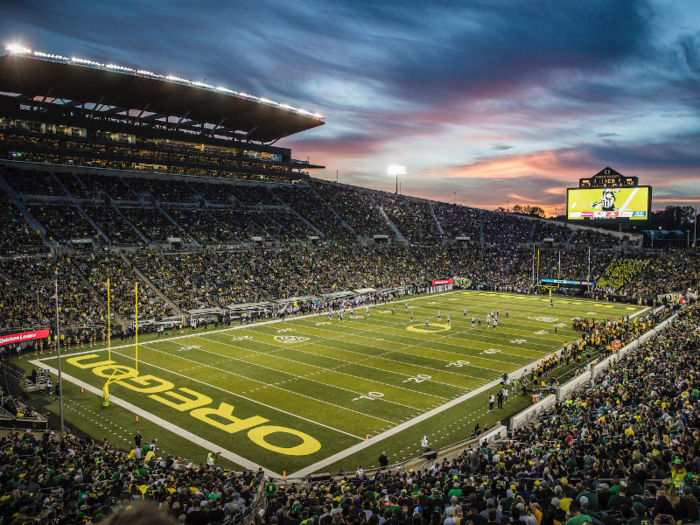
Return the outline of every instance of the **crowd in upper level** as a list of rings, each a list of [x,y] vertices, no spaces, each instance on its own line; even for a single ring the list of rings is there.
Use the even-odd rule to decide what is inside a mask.
[[[449,244],[458,239],[476,243],[519,245],[550,241],[562,246],[622,246],[625,240],[592,229],[572,230],[558,223],[404,196],[314,180],[307,184],[265,184],[158,178],[125,174],[105,175],[101,174],[20,170],[16,167],[0,166],[0,177],[12,190],[7,199],[27,209],[0,209],[0,222],[37,221],[29,228],[39,233],[30,239],[21,228],[9,228],[12,236],[7,239],[12,251],[27,250],[42,238],[48,246],[77,246],[75,239],[90,240],[92,244],[80,247],[125,246],[166,243],[169,238],[178,238],[182,243],[208,246],[252,242],[255,236],[267,242],[305,242],[317,238],[324,242],[347,243],[384,236],[391,242],[403,241],[423,245]]]

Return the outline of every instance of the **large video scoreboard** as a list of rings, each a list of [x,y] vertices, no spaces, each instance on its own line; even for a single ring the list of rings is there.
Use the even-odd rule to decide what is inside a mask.
[[[617,219],[628,220],[648,220],[650,216],[652,195],[651,186],[639,186],[637,177],[630,177],[624,176],[610,168],[606,168],[590,179],[580,179],[578,188],[567,188],[567,215],[569,220]]]

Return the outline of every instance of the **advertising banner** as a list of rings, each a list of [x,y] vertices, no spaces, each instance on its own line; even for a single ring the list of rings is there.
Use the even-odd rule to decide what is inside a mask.
[[[19,343],[39,339],[43,339],[48,338],[49,334],[49,329],[40,329],[40,330],[18,333],[4,336],[0,336],[0,345]]]
[[[591,285],[591,286],[595,285],[595,282],[583,281],[566,280],[554,279],[541,279],[540,282],[542,284],[560,284],[571,285],[586,286]]]
[[[434,286],[445,285],[454,284],[454,280],[452,279],[446,279],[442,280],[433,280],[431,284]]]

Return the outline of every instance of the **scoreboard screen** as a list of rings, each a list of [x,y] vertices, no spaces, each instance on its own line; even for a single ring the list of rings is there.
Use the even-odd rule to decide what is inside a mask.
[[[651,187],[646,186],[622,188],[616,187],[590,188],[568,188],[567,193],[567,215],[569,220],[604,219],[649,220],[651,210]]]

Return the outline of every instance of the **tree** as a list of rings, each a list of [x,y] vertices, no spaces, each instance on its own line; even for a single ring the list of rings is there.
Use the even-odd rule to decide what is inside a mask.
[[[667,206],[665,209],[653,211],[649,220],[646,226],[649,229],[678,230],[684,231],[694,226],[694,218],[695,212],[693,207],[689,206]]]

